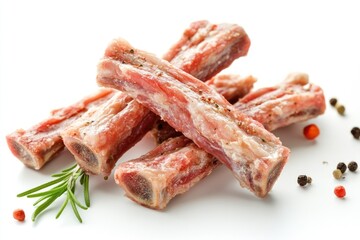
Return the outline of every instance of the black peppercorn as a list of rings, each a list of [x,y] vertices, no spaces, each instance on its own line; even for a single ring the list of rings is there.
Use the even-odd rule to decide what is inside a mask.
[[[358,164],[354,161],[353,161],[349,163],[348,166],[348,167],[351,172],[355,172],[357,170],[358,166]]]
[[[337,102],[337,99],[335,98],[331,98],[330,101],[329,101],[331,106],[335,106]]]
[[[305,186],[308,182],[308,177],[305,175],[299,175],[297,181],[300,186]]]
[[[339,169],[342,173],[342,174],[346,171],[347,167],[345,163],[343,162],[339,162],[337,165],[337,169]]]
[[[360,128],[356,127],[354,127],[351,129],[351,133],[355,139],[359,139],[360,137]]]

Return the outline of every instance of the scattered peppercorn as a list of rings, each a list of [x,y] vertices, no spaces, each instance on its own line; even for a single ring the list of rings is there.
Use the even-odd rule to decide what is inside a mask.
[[[329,101],[331,106],[335,106],[337,102],[337,99],[335,98],[331,98],[330,101]]]
[[[318,129],[317,125],[313,124],[308,124],[310,125],[305,126],[303,130],[303,133],[304,135],[307,139],[312,140],[319,136],[320,132],[319,127]]]
[[[344,115],[345,111],[345,107],[342,105],[336,105],[336,109],[337,111],[340,115]]]
[[[18,220],[16,221],[21,221],[21,222],[25,220],[25,212],[21,209],[17,209],[13,211],[13,215],[14,219]]]
[[[299,175],[297,181],[297,182],[300,186],[304,186],[309,183],[309,185],[312,181],[311,177],[309,177],[305,175]]]
[[[360,137],[360,128],[358,127],[354,127],[351,129],[351,133],[355,139],[359,139]]]
[[[310,184],[312,183],[312,178],[308,176],[307,179],[307,183]]]
[[[355,161],[351,161],[348,165],[348,167],[351,172],[355,172],[357,170],[358,166],[358,165]]]
[[[346,164],[343,162],[339,162],[337,165],[337,169],[339,169],[342,173],[343,174],[344,174],[347,168]]]
[[[340,115],[344,115],[345,111],[345,109],[344,105],[340,104],[336,98],[331,98],[329,101],[330,105],[334,107],[335,107],[335,108]]]
[[[340,186],[335,187],[334,192],[334,193],[338,198],[342,198],[345,197],[346,193],[346,191],[344,187],[340,185]]]
[[[335,179],[340,179],[342,177],[342,173],[341,170],[337,169],[333,171],[333,175]]]

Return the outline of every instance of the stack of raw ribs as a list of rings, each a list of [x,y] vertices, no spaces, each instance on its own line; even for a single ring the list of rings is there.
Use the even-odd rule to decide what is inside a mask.
[[[186,191],[222,164],[226,166],[241,185],[260,197],[265,197],[271,189],[289,158],[289,149],[283,146],[279,139],[269,131],[315,117],[325,112],[325,102],[323,92],[319,86],[309,83],[307,74],[297,73],[291,74],[276,86],[251,90],[256,80],[253,76],[243,76],[219,73],[238,58],[247,54],[250,46],[250,40],[243,28],[235,24],[213,24],[206,21],[193,22],[178,41],[160,60],[154,55],[135,48],[123,39],[116,39],[107,48],[98,66],[97,82],[100,87],[98,92],[85,98],[71,106],[53,111],[49,118],[27,130],[17,130],[7,136],[8,145],[13,154],[27,166],[38,170],[65,147],[73,154],[79,166],[90,174],[109,176],[115,167],[114,177],[116,182],[126,193],[129,198],[142,205],[156,209],[163,209],[173,197]],[[152,134],[159,146],[139,158],[116,164],[119,158],[144,137],[147,133]]]

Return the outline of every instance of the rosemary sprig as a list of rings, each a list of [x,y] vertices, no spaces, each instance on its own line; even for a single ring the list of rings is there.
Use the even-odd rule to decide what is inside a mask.
[[[57,214],[55,219],[59,218],[65,208],[69,202],[72,207],[74,213],[81,224],[82,220],[78,211],[78,207],[79,207],[85,210],[90,207],[89,186],[89,177],[76,163],[74,165],[68,168],[63,170],[59,173],[54,174],[51,176],[55,179],[46,183],[23,192],[17,195],[17,197],[39,198],[33,205],[37,207],[36,208],[32,216],[32,220],[35,221],[36,217],[40,214],[46,209],[57,199],[65,193],[66,193],[66,197]],[[84,191],[84,196],[85,206],[77,199],[75,195],[75,191],[76,183],[79,178],[79,180],[81,185],[83,185]]]

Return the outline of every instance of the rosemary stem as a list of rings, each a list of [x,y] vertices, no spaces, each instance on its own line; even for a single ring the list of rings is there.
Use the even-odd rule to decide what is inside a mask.
[[[38,198],[33,205],[36,207],[33,213],[32,218],[33,221],[44,211],[57,199],[65,194],[66,192],[66,196],[55,218],[61,217],[60,216],[69,202],[76,217],[81,224],[83,219],[81,218],[77,207],[87,210],[90,205],[89,186],[89,176],[76,164],[63,170],[59,173],[53,174],[52,177],[56,179],[40,185],[23,192],[16,196],[19,197]],[[77,180],[83,187],[83,194],[85,205],[80,202],[77,198],[75,194],[75,190],[77,185]]]

